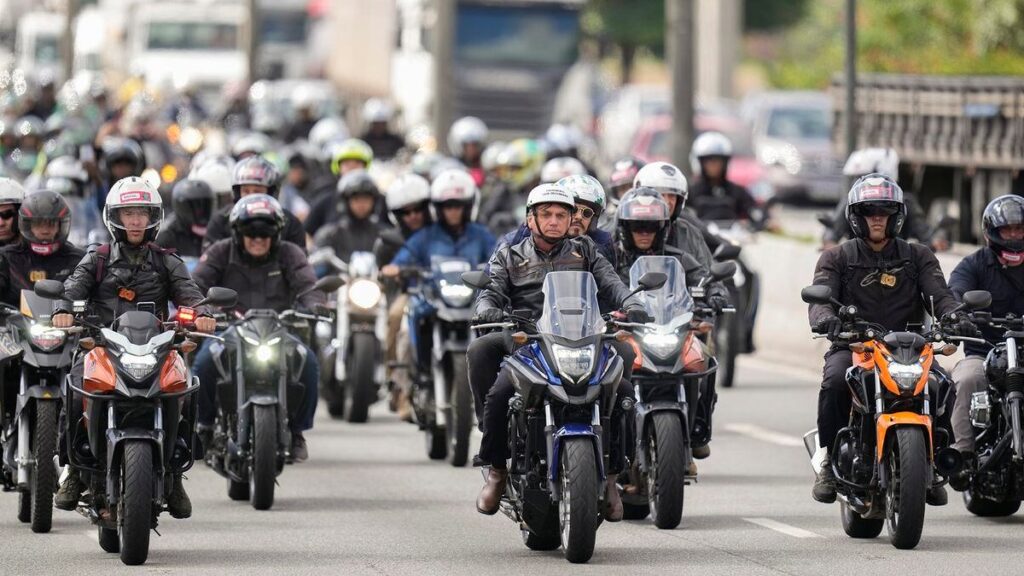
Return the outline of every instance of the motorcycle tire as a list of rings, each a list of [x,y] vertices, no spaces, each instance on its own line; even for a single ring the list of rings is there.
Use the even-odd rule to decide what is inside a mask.
[[[250,483],[251,504],[255,510],[268,510],[273,506],[277,465],[278,425],[276,412],[273,406],[255,405],[253,409],[253,424],[252,461],[250,473]]]
[[[734,386],[736,362],[742,336],[740,328],[741,324],[739,307],[735,313],[719,316],[718,326],[715,331],[715,352],[718,363],[718,369],[715,376],[716,382],[726,389]]]
[[[102,550],[109,553],[119,553],[120,549],[120,543],[117,529],[110,529],[99,526],[97,528],[97,539]]]
[[[430,460],[441,460],[446,458],[448,453],[448,436],[446,430],[437,426],[436,424],[429,424],[424,431],[427,455]]]
[[[320,379],[321,395],[326,402],[329,415],[334,419],[343,419],[345,411],[345,391],[335,379],[335,358],[334,354],[327,354],[320,362],[321,370]]]
[[[966,509],[973,514],[980,517],[1006,517],[1015,514],[1019,509],[1021,505],[1021,500],[1012,500],[999,502],[983,498],[971,487],[963,492],[963,499]]]
[[[153,446],[146,441],[132,440],[126,442],[123,448],[121,479],[121,495],[117,529],[118,535],[121,561],[126,565],[141,565],[147,561],[153,516],[153,493],[154,477],[152,452]]]
[[[521,531],[524,544],[531,550],[538,551],[549,551],[558,549],[562,544],[559,533],[547,534],[540,534],[526,530]]]
[[[227,481],[228,487],[228,498],[234,501],[248,501],[250,497],[250,487],[248,482],[237,482],[229,478]]]
[[[572,563],[587,563],[593,554],[600,517],[599,508],[601,486],[593,441],[586,437],[570,437],[563,439],[561,448],[559,478],[561,493],[559,501],[559,516],[560,538],[566,559]]]
[[[901,427],[894,430],[895,434],[887,455],[889,470],[889,485],[887,489],[886,508],[886,523],[891,543],[898,549],[912,549],[919,543],[924,522],[929,466],[927,441],[922,431],[915,427]]]
[[[465,466],[468,460],[470,439],[473,425],[474,402],[468,381],[468,367],[466,358],[464,354],[454,354],[451,358],[451,378],[450,383],[451,397],[446,430],[448,449],[447,459],[452,466],[459,467]]]
[[[881,532],[885,524],[885,520],[881,518],[875,519],[864,518],[859,514],[850,508],[846,502],[841,502],[840,509],[841,520],[844,531],[849,537],[857,539],[872,539],[877,537]]]
[[[359,333],[352,336],[352,346],[349,358],[351,363],[348,375],[348,384],[346,391],[352,396],[348,400],[348,410],[347,421],[351,423],[365,423],[368,418],[369,407],[376,401],[377,389],[374,378],[377,342],[372,334]]]
[[[674,412],[657,412],[652,415],[652,422],[648,433],[653,432],[653,438],[649,438],[650,456],[647,483],[650,517],[659,529],[674,529],[679,525],[683,512],[686,464],[685,463],[687,446],[685,442],[680,417]]]
[[[18,509],[17,514],[18,520],[22,523],[29,523],[31,520],[31,493],[27,491],[18,492]]]
[[[30,475],[31,509],[31,530],[36,533],[47,533],[51,530],[54,505],[53,500],[56,484],[56,471],[54,463],[57,447],[57,404],[53,401],[36,400],[35,405],[35,424],[33,453],[35,462]]]

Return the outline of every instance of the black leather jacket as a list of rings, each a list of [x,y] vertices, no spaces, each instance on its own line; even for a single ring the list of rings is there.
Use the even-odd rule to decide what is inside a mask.
[[[20,306],[20,292],[24,289],[32,289],[36,281],[44,279],[65,281],[85,255],[83,250],[67,242],[62,243],[59,249],[52,254],[45,256],[35,253],[27,242],[22,242],[5,246],[0,251],[0,299],[5,303],[16,307]]]
[[[226,207],[211,218],[207,229],[207,233],[203,241],[203,251],[219,241],[231,237],[231,231],[229,221],[231,207]],[[304,251],[306,247],[306,234],[301,221],[291,212],[285,209],[285,227],[280,238],[294,244]]]
[[[178,255],[184,257],[199,257],[202,253],[202,247],[205,237],[194,234],[190,227],[183,225],[176,215],[171,215],[161,228],[161,230],[156,239],[156,244],[162,247],[175,250]]]
[[[339,220],[320,229],[314,238],[314,243],[317,248],[329,247],[333,249],[337,257],[343,261],[348,262],[353,252],[373,252],[376,240],[388,227],[380,223],[379,219],[374,215],[362,220],[356,220],[343,214]]]

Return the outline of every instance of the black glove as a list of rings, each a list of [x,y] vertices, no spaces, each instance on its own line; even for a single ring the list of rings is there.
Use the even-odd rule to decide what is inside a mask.
[[[497,323],[503,321],[503,313],[500,309],[492,308],[488,308],[478,313],[475,319],[476,323],[483,324]]]
[[[941,321],[944,331],[948,334],[956,336],[971,337],[980,335],[980,331],[976,325],[965,315],[955,313],[944,316]]]
[[[708,296],[707,303],[709,308],[716,314],[720,314],[724,308],[728,306],[728,301],[725,297],[716,295]]]
[[[842,331],[842,322],[838,317],[833,316],[820,319],[815,327],[814,331],[819,334],[827,335],[830,340],[834,340],[838,339],[839,335]]]
[[[646,323],[652,321],[652,319],[644,309],[633,308],[626,311],[627,320],[632,323]]]

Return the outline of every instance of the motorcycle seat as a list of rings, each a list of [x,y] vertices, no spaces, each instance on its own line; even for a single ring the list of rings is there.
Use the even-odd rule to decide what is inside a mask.
[[[123,314],[115,320],[112,326],[112,330],[128,338],[131,343],[139,345],[145,345],[148,341],[162,332],[162,326],[158,318],[151,313],[138,311],[130,311]]]

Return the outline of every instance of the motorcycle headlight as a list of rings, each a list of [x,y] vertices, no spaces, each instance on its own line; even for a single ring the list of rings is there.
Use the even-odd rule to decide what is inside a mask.
[[[574,382],[578,382],[585,377],[589,375],[592,369],[594,360],[594,349],[591,345],[583,348],[574,348],[553,344],[552,349],[558,369],[561,374]]]
[[[893,362],[889,362],[889,374],[902,392],[912,392],[920,379],[923,372],[923,368],[919,363],[909,364],[904,364]]]
[[[120,363],[123,368],[131,378],[137,381],[143,380],[153,372],[157,364],[157,359],[155,355],[149,354],[140,356],[124,353],[120,357]]]
[[[358,279],[348,288],[348,296],[352,304],[360,308],[367,309],[373,308],[379,303],[381,296],[381,290],[379,286],[376,282],[365,279]]]
[[[243,336],[244,341],[251,346],[251,353],[258,362],[266,362],[275,357],[276,346],[281,342],[281,337],[275,337],[265,342],[261,342],[253,338],[247,336]]]
[[[468,306],[471,302],[474,293],[473,289],[461,284],[447,284],[440,287],[441,298],[449,305],[456,308],[460,308]]]
[[[271,346],[264,344],[258,346],[255,351],[255,355],[257,360],[261,362],[266,362],[270,360],[273,356],[273,350]]]
[[[55,349],[63,344],[66,339],[66,334],[63,330],[54,329],[48,326],[40,325],[32,325],[29,330],[32,344],[43,351],[48,352]]]
[[[680,344],[679,337],[675,334],[667,334],[649,333],[643,336],[642,341],[646,348],[655,355],[664,358],[680,351]]]

